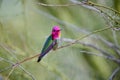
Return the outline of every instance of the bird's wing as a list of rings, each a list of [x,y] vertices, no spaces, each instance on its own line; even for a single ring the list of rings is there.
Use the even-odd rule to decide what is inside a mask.
[[[51,35],[47,38],[46,42],[45,42],[41,52],[42,54],[50,45],[50,43],[51,45],[53,41],[52,40],[52,36]]]
[[[50,51],[53,47],[52,44],[53,46],[52,36],[50,35],[47,39],[43,47],[39,57],[37,61],[38,63],[42,58],[42,57]]]
[[[53,50],[53,47],[57,44],[55,39],[45,50],[45,51],[42,52],[39,57],[37,61],[38,62],[40,62],[44,55],[45,56],[52,48]]]
[[[52,48],[53,50],[53,47],[57,44],[55,39],[44,52],[40,54],[41,59],[45,54],[47,54]]]

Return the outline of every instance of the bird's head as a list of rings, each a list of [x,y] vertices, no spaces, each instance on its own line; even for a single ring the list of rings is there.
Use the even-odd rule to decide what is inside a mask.
[[[59,26],[54,26],[52,29],[52,40],[54,40],[60,38],[61,34],[61,30]]]

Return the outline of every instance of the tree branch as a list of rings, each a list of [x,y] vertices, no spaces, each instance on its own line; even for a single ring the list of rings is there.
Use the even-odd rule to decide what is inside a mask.
[[[118,72],[119,70],[120,72],[120,67],[119,67],[115,69],[109,79],[109,80],[113,80],[116,75]]]
[[[78,43],[83,45],[86,46],[93,48],[98,51],[102,53],[104,56],[103,57],[108,59],[111,60],[119,65],[120,65],[120,59],[118,59],[109,53],[103,50],[96,46],[95,45],[82,42],[79,41],[73,44],[78,44]],[[70,43],[72,43],[76,41],[71,39],[66,38],[62,38],[62,41]]]

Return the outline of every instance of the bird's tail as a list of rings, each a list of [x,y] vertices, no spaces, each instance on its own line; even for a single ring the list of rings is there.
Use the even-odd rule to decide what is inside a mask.
[[[40,55],[37,61],[38,62],[40,62],[42,58]]]
[[[40,62],[43,57],[48,53],[46,52],[43,53],[42,52],[38,58],[37,62]]]
[[[40,54],[40,56],[38,58],[37,62],[40,62],[43,57],[45,54]]]

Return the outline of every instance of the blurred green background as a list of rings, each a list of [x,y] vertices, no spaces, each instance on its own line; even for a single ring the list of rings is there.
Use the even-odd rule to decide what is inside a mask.
[[[0,71],[3,70],[11,65],[8,61],[16,63],[18,61],[20,61],[26,58],[34,55],[40,53],[42,47],[46,38],[50,33],[53,26],[58,25],[63,29],[62,32],[62,37],[67,38],[74,39],[74,40],[93,31],[101,29],[106,27],[106,22],[101,16],[101,15],[95,12],[77,5],[78,6],[56,7],[48,7],[42,6],[38,4],[39,2],[49,4],[68,4],[71,2],[68,0],[0,0]],[[80,44],[76,44],[69,47],[63,48],[60,49],[55,51],[51,51],[48,55],[44,57],[40,63],[36,63],[37,57],[26,62],[20,65],[25,69],[25,70],[29,72],[29,73],[24,72],[20,67],[15,68],[15,69],[9,77],[9,80],[32,80],[32,76],[37,80],[106,80],[109,78],[113,71],[118,65],[111,61],[97,56],[85,54],[79,51],[83,51],[92,52],[97,54],[101,53],[100,52],[88,46],[85,46]],[[119,38],[120,33],[119,31],[115,32],[114,32],[110,29],[103,32],[97,33],[96,35],[98,35],[110,42],[119,46],[120,42],[120,36]],[[98,40],[95,36],[93,37],[91,36],[81,40],[82,42],[87,43],[98,46],[99,47],[108,52],[109,52],[118,57],[118,55],[116,55],[114,50],[112,50],[103,43]],[[120,0],[90,0],[92,1],[99,4],[113,8],[118,11],[120,11]],[[3,80],[7,78],[9,73],[11,69],[1,72],[0,75],[2,76]],[[119,80],[120,78],[120,74],[117,74],[114,80]],[[67,43],[63,43],[62,45],[66,44]]]

